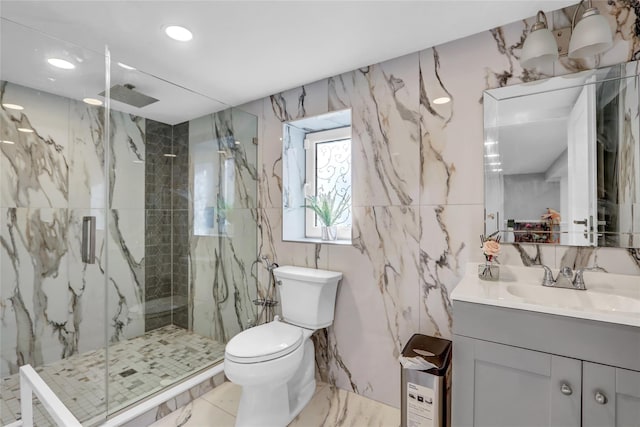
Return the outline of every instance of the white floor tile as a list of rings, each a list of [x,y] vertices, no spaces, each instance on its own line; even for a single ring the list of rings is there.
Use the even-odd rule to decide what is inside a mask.
[[[202,427],[206,426],[225,427],[233,427],[235,423],[235,417],[213,405],[203,398],[198,399],[172,413],[151,425],[150,427]]]
[[[230,382],[225,382],[225,383],[217,387],[209,392],[202,395],[201,398],[216,406],[234,416],[236,416],[242,389],[239,385],[237,385]]]

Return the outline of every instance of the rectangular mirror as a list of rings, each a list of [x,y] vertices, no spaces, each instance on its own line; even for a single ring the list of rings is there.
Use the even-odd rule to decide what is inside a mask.
[[[639,66],[638,61],[490,90],[484,92],[485,233],[500,232],[504,242],[540,243],[582,246],[640,247],[640,129],[639,106],[640,97]]]
[[[351,110],[342,110],[289,122],[283,124],[283,240],[340,244],[351,244],[351,202],[352,198],[351,173]]]

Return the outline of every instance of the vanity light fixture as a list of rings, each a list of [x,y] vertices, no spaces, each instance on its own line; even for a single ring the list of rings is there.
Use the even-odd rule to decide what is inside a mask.
[[[49,64],[53,66],[61,69],[70,70],[75,68],[75,65],[72,63],[63,59],[57,58],[50,58],[46,60]]]
[[[536,19],[536,23],[532,26],[531,31],[525,40],[522,50],[520,61],[523,68],[536,68],[555,61],[558,57],[558,48],[554,36],[549,29],[546,16],[543,11],[538,11]]]
[[[4,108],[16,110],[23,110],[24,108],[23,106],[16,104],[7,103],[3,103],[2,105]]]
[[[190,40],[194,37],[190,30],[182,26],[170,25],[165,28],[165,32],[167,36],[177,41],[185,42]]]
[[[602,16],[597,8],[593,7],[592,0],[588,0],[588,7],[584,7],[585,0],[581,0],[574,12],[572,20],[571,27],[561,28],[551,32],[548,27],[546,16],[542,10],[538,12],[536,22],[533,26],[523,45],[520,61],[523,68],[534,68],[549,64],[556,60],[559,55],[566,55],[570,58],[584,58],[596,55],[604,52],[612,47],[613,43],[612,33],[606,18]],[[580,20],[576,23],[577,14],[581,7],[585,10]]]
[[[34,131],[33,129],[27,128],[17,128],[18,131],[25,133],[33,133]]]
[[[103,102],[100,100],[93,98],[84,98],[83,101],[84,102],[87,104],[94,106],[99,106],[103,105]]]

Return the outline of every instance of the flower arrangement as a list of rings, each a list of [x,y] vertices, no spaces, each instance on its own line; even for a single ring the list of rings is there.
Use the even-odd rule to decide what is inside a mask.
[[[481,245],[482,250],[485,257],[485,265],[479,267],[479,277],[488,280],[497,280],[499,272],[498,268],[492,264],[499,254],[501,249],[500,242],[501,237],[497,231],[488,236],[480,235]]]

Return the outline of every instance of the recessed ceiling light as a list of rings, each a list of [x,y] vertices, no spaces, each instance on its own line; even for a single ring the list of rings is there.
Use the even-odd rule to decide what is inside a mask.
[[[75,65],[68,61],[62,59],[56,58],[49,58],[47,61],[49,64],[55,67],[68,70],[70,69],[74,69]]]
[[[167,36],[175,40],[184,42],[189,41],[193,38],[193,34],[185,27],[177,26],[172,25],[165,28],[165,32]]]
[[[451,100],[450,98],[445,96],[446,97],[440,97],[433,100],[433,103],[436,104],[445,104],[450,102]]]
[[[87,104],[94,106],[100,106],[104,103],[103,102],[97,99],[91,98],[84,98],[83,101],[84,102]]]
[[[15,144],[15,142],[8,140],[2,140],[2,143],[7,144]]]
[[[136,70],[136,68],[130,66],[120,62],[118,62],[117,65],[124,69],[129,70]]]
[[[18,110],[22,110],[25,108],[22,106],[17,104],[3,103],[2,106],[9,109]]]
[[[34,131],[33,129],[27,128],[18,128],[17,130],[21,132],[28,133],[33,133]]]

